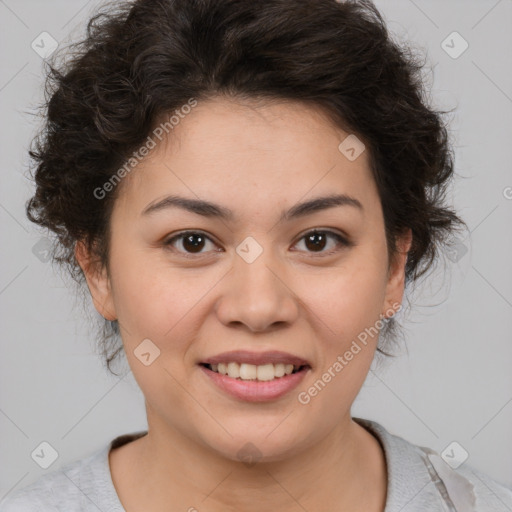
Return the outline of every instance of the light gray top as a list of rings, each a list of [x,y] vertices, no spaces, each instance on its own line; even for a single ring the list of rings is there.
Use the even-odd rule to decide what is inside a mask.
[[[383,447],[386,459],[388,475],[387,500],[384,512],[512,512],[512,488],[505,487],[466,463],[454,470],[433,450],[415,445],[389,432],[377,422],[359,418],[352,418],[377,438]],[[110,450],[148,433],[143,431],[117,437],[90,455],[44,475],[27,487],[11,492],[0,504],[0,512],[90,512],[125,512],[114,487],[107,458]]]

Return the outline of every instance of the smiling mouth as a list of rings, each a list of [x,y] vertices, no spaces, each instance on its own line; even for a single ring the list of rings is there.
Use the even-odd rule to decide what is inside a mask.
[[[231,378],[236,380],[249,381],[269,381],[282,378],[309,369],[309,365],[296,365],[279,363],[275,364],[270,363],[262,365],[254,365],[245,363],[229,362],[227,363],[212,364],[202,363],[200,365],[211,371]]]

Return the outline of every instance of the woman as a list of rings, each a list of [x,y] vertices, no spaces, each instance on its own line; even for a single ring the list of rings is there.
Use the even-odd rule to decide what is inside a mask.
[[[146,401],[148,430],[120,436],[89,457],[74,462],[7,498],[0,510],[209,511],[243,510],[324,511],[491,511],[512,509],[512,492],[466,464],[453,470],[438,454],[393,435],[376,422],[351,417],[350,410],[373,361],[397,337],[396,312],[400,311],[405,285],[419,280],[434,264],[443,241],[464,223],[442,200],[454,170],[447,134],[440,115],[425,104],[418,61],[390,40],[384,22],[371,2],[336,2],[332,0],[138,0],[91,19],[88,36],[67,65],[51,74],[47,125],[34,150],[36,192],[26,207],[29,219],[57,233],[55,257],[87,288],[109,331],[102,340],[108,367],[123,350]]]

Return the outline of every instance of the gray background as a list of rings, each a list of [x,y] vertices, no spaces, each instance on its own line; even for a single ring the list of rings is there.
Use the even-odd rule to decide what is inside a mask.
[[[373,419],[411,442],[442,451],[455,440],[470,454],[467,462],[500,482],[512,487],[512,258],[512,177],[510,151],[512,131],[512,74],[510,64],[512,45],[512,0],[451,1],[376,1],[396,38],[412,40],[417,48],[425,47],[431,67],[432,103],[442,109],[458,108],[451,119],[458,177],[448,197],[471,228],[470,238],[455,241],[454,252],[436,278],[408,297],[414,306],[404,319],[408,352],[384,368],[372,370],[353,408],[353,415]],[[0,31],[1,53],[0,90],[2,162],[0,198],[1,239],[0,302],[2,325],[0,369],[0,499],[11,490],[32,483],[39,475],[96,450],[117,435],[146,428],[143,398],[130,372],[121,378],[108,375],[94,351],[94,343],[80,304],[74,306],[73,292],[44,259],[44,233],[38,232],[24,216],[24,205],[33,188],[24,175],[27,167],[27,148],[38,124],[29,113],[41,98],[42,60],[30,45],[44,30],[62,44],[81,36],[84,23],[99,1],[0,0]],[[43,440],[51,444],[60,455],[49,469],[39,468],[30,455]],[[458,31],[470,46],[458,59],[448,55],[440,44],[454,31]],[[453,41],[454,50],[460,49],[460,41]]]

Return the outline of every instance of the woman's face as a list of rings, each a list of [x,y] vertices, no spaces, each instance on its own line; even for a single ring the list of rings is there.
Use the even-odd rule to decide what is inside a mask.
[[[118,319],[129,364],[146,400],[149,430],[162,439],[180,436],[233,460],[251,456],[251,450],[268,461],[293,454],[324,439],[334,428],[350,421],[350,408],[365,379],[377,345],[381,314],[388,316],[398,309],[402,298],[405,252],[389,269],[383,217],[378,193],[370,171],[368,154],[350,138],[338,149],[348,134],[341,131],[313,108],[293,103],[257,106],[219,99],[198,104],[173,127],[170,138],[165,139],[124,178],[111,216],[110,275],[86,273],[96,307],[104,317]],[[235,379],[237,365],[229,365],[230,376],[222,376],[201,364],[211,361],[243,364],[242,373],[248,380]],[[170,196],[217,205],[198,207],[196,213],[165,200]],[[314,199],[345,195],[350,201],[306,207],[299,206]],[[308,364],[299,373],[280,377],[284,364],[301,364]],[[178,238],[184,230],[196,233]],[[84,256],[76,252],[85,269]],[[408,251],[409,238],[401,248]]]

